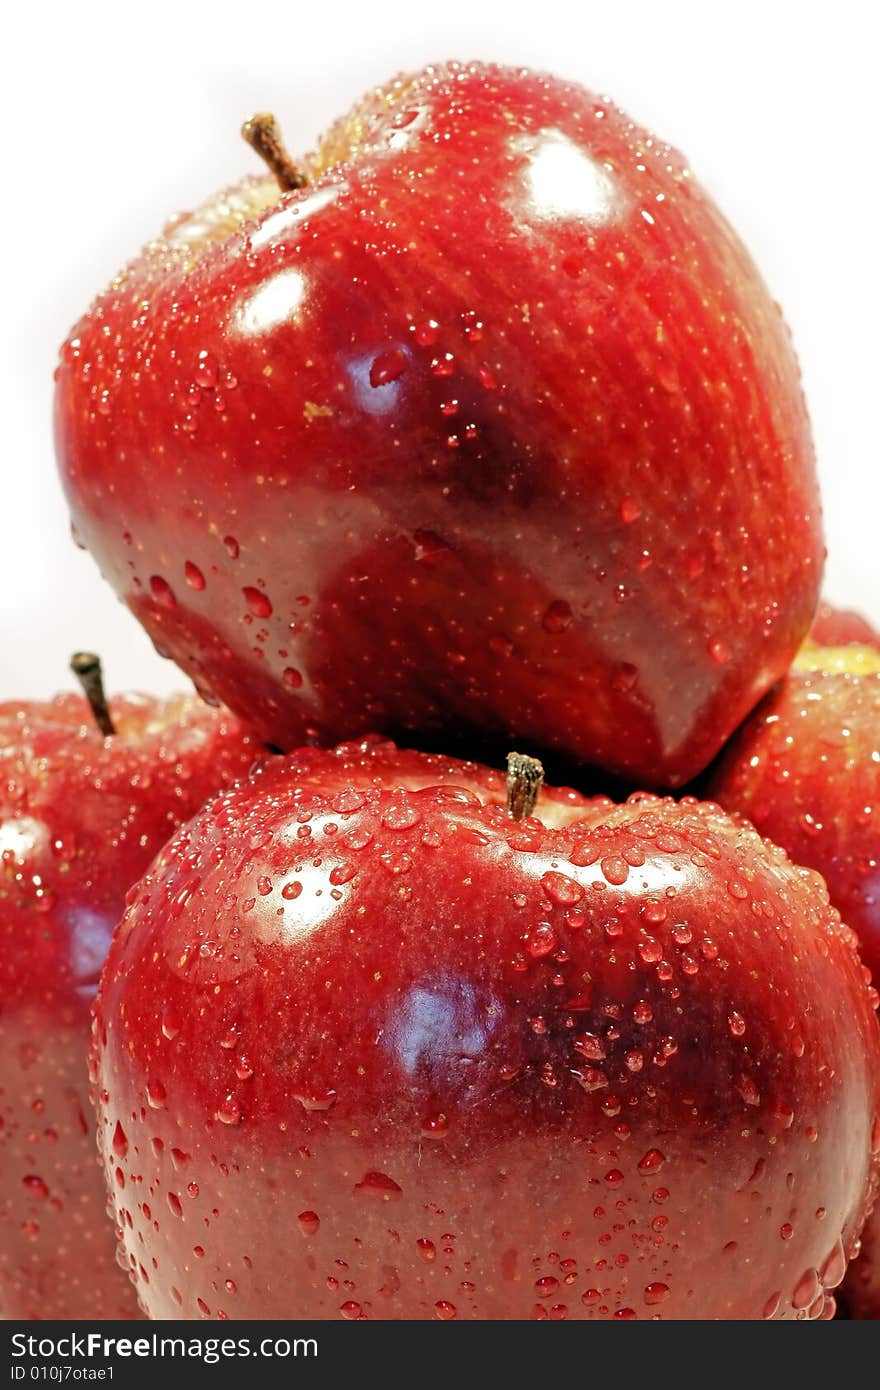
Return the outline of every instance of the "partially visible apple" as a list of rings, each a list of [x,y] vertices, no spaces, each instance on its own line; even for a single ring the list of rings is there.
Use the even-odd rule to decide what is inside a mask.
[[[819,605],[810,633],[810,638],[816,645],[827,648],[855,645],[880,647],[880,634],[863,615],[855,610],[838,608],[823,600]]]
[[[279,747],[345,738],[377,727],[436,740],[525,742],[649,785],[681,785],[700,772],[790,662],[813,616],[824,560],[810,430],[787,328],[747,252],[679,155],[608,102],[570,84],[521,70],[453,63],[428,68],[371,93],[295,168],[265,118],[248,126],[279,178],[252,176],[171,225],[100,297],[62,349],[56,403],[58,457],[77,535],[163,651]]]
[[[506,810],[501,780],[485,771],[368,742],[279,759],[206,807],[177,835],[134,890],[108,958],[96,1007],[93,1060],[101,1149],[126,1259],[151,1317],[452,1319],[813,1318],[829,1316],[873,1190],[880,1139],[880,1032],[861,964],[820,879],[715,807],[638,795],[622,806],[543,791],[532,811],[516,765]]]
[[[819,871],[827,882],[832,901],[859,938],[862,958],[880,982],[880,650],[852,644],[826,648],[806,643],[786,680],[768,697],[731,742],[707,782],[708,794],[729,810],[744,814],[766,836],[784,848],[794,861]]]
[[[86,1063],[90,1007],[110,937],[124,906],[124,895],[174,829],[214,791],[244,773],[261,750],[234,718],[185,695],[162,702],[130,693],[113,699],[110,713],[97,694],[96,708],[111,736],[96,730],[87,702],[68,694],[45,704],[0,704],[0,1317],[10,1319],[111,1319],[137,1316],[135,1293],[115,1261],[114,1236],[95,1152]]]

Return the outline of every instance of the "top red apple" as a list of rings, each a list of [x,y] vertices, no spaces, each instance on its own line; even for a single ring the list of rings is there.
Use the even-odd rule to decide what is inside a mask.
[[[272,177],[251,177],[171,225],[100,297],[63,348],[57,391],[57,448],[77,535],[162,649],[275,745],[350,737],[366,729],[497,736],[600,765],[646,784],[681,784],[699,772],[790,662],[816,608],[823,552],[810,430],[787,328],[746,250],[675,151],[637,127],[615,106],[575,86],[518,70],[452,63],[399,79],[366,97],[301,164],[305,187],[281,193]]]

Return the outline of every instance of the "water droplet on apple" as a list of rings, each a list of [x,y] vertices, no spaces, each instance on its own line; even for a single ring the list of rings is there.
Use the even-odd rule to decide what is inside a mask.
[[[545,631],[552,634],[558,634],[566,631],[573,621],[573,613],[569,604],[562,600],[555,600],[546,609],[542,618],[542,625]]]
[[[185,576],[187,584],[193,589],[200,592],[206,588],[206,581],[203,573],[192,561],[186,561],[185,566]]]
[[[395,831],[404,831],[413,828],[421,823],[422,817],[420,811],[410,801],[392,804],[383,814],[381,822],[384,827]]]
[[[161,575],[152,575],[149,580],[150,589],[153,597],[157,604],[167,609],[175,609],[177,602],[176,597],[168,582]]]
[[[846,1253],[842,1239],[838,1239],[820,1269],[819,1273],[822,1284],[825,1289],[832,1289],[837,1287],[842,1281],[846,1273],[847,1263]]]
[[[366,1173],[363,1179],[353,1187],[356,1193],[383,1201],[393,1200],[402,1196],[403,1190],[397,1182],[389,1176],[379,1172],[371,1171]]]
[[[431,319],[416,327],[414,333],[415,339],[419,346],[426,347],[434,346],[437,341],[439,333],[439,325],[436,320]]]
[[[337,1092],[331,1088],[308,1091],[294,1091],[293,1096],[307,1113],[325,1113],[332,1109],[337,1100]]]
[[[229,1093],[224,1099],[217,1110],[216,1117],[221,1123],[232,1126],[240,1124],[242,1116],[241,1107],[234,1094]]]
[[[795,1286],[791,1299],[793,1308],[798,1311],[808,1307],[814,1302],[817,1296],[821,1291],[818,1272],[815,1268],[808,1268],[803,1274]]]
[[[728,647],[721,639],[716,637],[711,639],[708,645],[708,652],[711,659],[716,665],[724,665],[728,663],[730,659],[730,651]]]
[[[273,612],[273,606],[268,596],[261,589],[251,586],[246,586],[241,590],[250,611],[254,616],[265,619],[271,616]]]
[[[642,1157],[638,1163],[638,1168],[641,1173],[655,1173],[662,1167],[665,1162],[665,1156],[658,1148],[650,1148]]]
[[[120,1159],[124,1159],[128,1151],[128,1141],[127,1136],[120,1122],[117,1121],[114,1131],[112,1141],[112,1147],[114,1152]]]
[[[147,1082],[146,1088],[146,1095],[149,1106],[154,1109],[160,1109],[164,1106],[166,1098],[166,1090],[163,1084],[157,1079],[152,1079]]]
[[[645,1303],[650,1306],[661,1303],[667,1299],[669,1295],[669,1286],[662,1282],[656,1281],[645,1286],[643,1295]]]
[[[394,348],[380,354],[372,361],[369,376],[370,383],[373,388],[379,388],[389,384],[399,379],[407,369],[408,365],[407,355],[399,348]]]
[[[195,374],[195,380],[198,386],[207,389],[215,388],[218,378],[218,368],[215,358],[206,350],[201,350],[199,354]]]
[[[311,1210],[306,1210],[299,1213],[298,1220],[300,1228],[305,1236],[310,1236],[315,1235],[320,1226],[320,1221],[317,1213]]]

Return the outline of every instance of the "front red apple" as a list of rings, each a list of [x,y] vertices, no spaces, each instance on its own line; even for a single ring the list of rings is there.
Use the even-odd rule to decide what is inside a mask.
[[[109,940],[123,909],[125,894],[173,830],[219,787],[243,774],[261,750],[236,720],[186,696],[160,702],[131,694],[112,701],[116,735],[102,738],[83,699],[66,695],[46,704],[0,705],[0,1218],[0,1319],[111,1319],[137,1316],[135,1294],[116,1262],[113,1232],[95,1152],[86,1063],[90,1009]]]
[[[620,807],[544,793],[532,818],[514,821],[486,773],[371,745],[283,759],[207,807],[175,840],[135,891],[108,960],[97,1008],[93,1059],[100,1143],[127,1261],[153,1318],[810,1318],[828,1316],[871,1195],[872,1153],[880,1147],[880,1033],[860,964],[819,879],[714,807],[639,797]]]
[[[451,63],[372,92],[303,165],[307,187],[281,195],[272,179],[252,178],[174,224],[99,299],[64,347],[57,387],[57,449],[77,535],[161,648],[277,746],[341,739],[374,728],[527,742],[654,786],[684,783],[706,765],[757,700],[785,671],[816,607],[823,552],[809,427],[787,329],[744,247],[675,151],[581,88],[518,70]]]

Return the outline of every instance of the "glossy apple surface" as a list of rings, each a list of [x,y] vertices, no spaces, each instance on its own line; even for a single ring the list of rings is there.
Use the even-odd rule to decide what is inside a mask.
[[[878,637],[856,613],[833,611],[823,617],[818,633],[838,645],[826,648],[807,643],[790,675],[750,718],[725,753],[709,784],[710,793],[727,807],[748,816],[762,833],[784,847],[792,858],[819,871],[826,880],[833,903],[858,936],[861,955],[876,984],[880,981],[880,654],[875,647],[856,644],[861,637]],[[880,1318],[880,1210],[876,1209],[864,1233],[862,1254],[847,1276],[844,1296],[853,1316]]]
[[[833,904],[859,937],[861,954],[876,981],[880,981],[880,651],[855,644],[823,649],[807,643],[787,679],[762,704],[731,743],[709,781],[708,792],[726,808],[749,817],[761,833],[783,847],[796,862],[817,870],[825,878]]]
[[[810,638],[816,645],[829,648],[851,645],[871,646],[880,648],[880,634],[858,611],[851,609],[841,609],[823,600],[819,606],[810,631]]]
[[[77,536],[162,649],[279,747],[345,738],[374,728],[475,747],[481,738],[542,748],[652,786],[682,784],[699,772],[790,662],[816,608],[823,556],[810,430],[787,328],[747,252],[679,155],[608,102],[552,78],[494,67],[442,65],[370,93],[302,163],[308,186],[282,195],[271,177],[251,177],[173,224],[108,289],[74,330],[61,355],[56,404],[58,458]]]
[[[843,1290],[844,1308],[851,1317],[860,1320],[880,1320],[880,1207],[876,1204],[862,1232],[860,1256],[849,1266]]]
[[[103,1158],[125,1252],[151,1317],[464,1319],[801,1318],[827,1317],[866,1210],[880,1138],[880,1032],[861,965],[819,878],[711,806],[640,796],[621,806],[543,793],[532,818],[515,822],[484,775],[437,758],[399,757],[389,745],[369,744],[284,758],[205,808],[173,841],[132,894],[103,975],[94,1028],[93,1063]]]
[[[111,701],[118,732],[106,740],[97,732],[84,699],[70,694],[44,704],[0,705],[0,1278],[0,1317],[19,1319],[111,1319],[137,1316],[135,1294],[116,1262],[114,1236],[95,1150],[86,1061],[90,1008],[112,930],[121,915],[126,892],[173,830],[219,787],[244,773],[261,750],[233,717],[208,708],[191,696],[161,702],[129,694]]]

